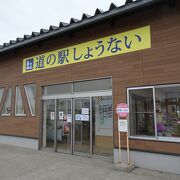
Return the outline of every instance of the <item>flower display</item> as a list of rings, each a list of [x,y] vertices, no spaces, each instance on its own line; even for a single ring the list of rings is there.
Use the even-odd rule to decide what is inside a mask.
[[[179,137],[180,135],[180,121],[176,121],[178,122],[174,125],[174,131],[175,135]]]
[[[158,123],[157,126],[157,130],[158,132],[162,132],[166,131],[166,126],[162,123]]]

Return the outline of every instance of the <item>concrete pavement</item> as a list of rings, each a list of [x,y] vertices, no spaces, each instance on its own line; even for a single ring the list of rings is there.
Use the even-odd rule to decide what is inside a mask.
[[[162,173],[154,171],[137,168],[130,173],[118,172],[113,169],[113,162],[110,160],[99,158],[90,158],[78,156],[74,156],[60,153],[55,153],[44,151],[40,151],[29,149],[21,148],[5,145],[0,144],[0,180],[180,180],[180,175],[170,174],[166,173]]]

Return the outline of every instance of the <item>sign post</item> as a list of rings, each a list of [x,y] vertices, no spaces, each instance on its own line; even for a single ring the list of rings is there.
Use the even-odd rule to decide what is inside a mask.
[[[127,157],[128,165],[130,165],[130,156],[129,147],[129,143],[128,132],[128,130],[126,134],[127,136]]]
[[[119,163],[122,163],[121,146],[121,132],[125,132],[126,133],[127,149],[127,165],[128,165],[127,169],[130,167],[131,170],[130,161],[130,157],[129,146],[128,129],[128,125],[127,118],[129,113],[129,109],[127,104],[125,103],[120,103],[119,105],[118,103],[116,110],[118,117],[118,129],[119,145]],[[128,171],[130,170],[126,170]]]
[[[121,158],[121,136],[120,136],[120,131],[118,130],[118,136],[119,136],[119,163],[121,163],[122,160],[122,158]],[[118,123],[119,123],[119,119],[118,119]],[[118,129],[119,129],[119,128]]]

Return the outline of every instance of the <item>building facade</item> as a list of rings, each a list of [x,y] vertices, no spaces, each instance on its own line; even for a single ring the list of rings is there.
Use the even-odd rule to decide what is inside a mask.
[[[180,5],[179,1],[157,0],[139,0],[120,7],[111,4],[110,9],[104,13],[98,8],[93,17],[83,14],[82,19],[78,20],[72,18],[69,24],[61,23],[59,27],[50,26],[49,30],[42,29],[39,33],[33,32],[31,36],[26,35],[22,38],[3,44],[0,48],[0,142],[10,144],[38,149],[48,149],[58,152],[63,152],[73,154],[80,154],[88,156],[101,156],[111,158],[118,163],[118,118],[116,112],[116,107],[121,101],[129,104],[129,113],[128,122],[131,160],[136,166],[168,172],[180,173],[180,61],[180,21]],[[121,133],[123,160],[126,156],[126,133]]]

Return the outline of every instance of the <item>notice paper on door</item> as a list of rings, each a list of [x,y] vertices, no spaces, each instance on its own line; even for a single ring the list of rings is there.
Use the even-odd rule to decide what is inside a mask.
[[[89,115],[84,115],[83,113],[82,118],[81,122],[82,121],[89,121]]]
[[[67,122],[71,123],[72,121],[72,115],[71,114],[67,114]]]
[[[82,110],[81,114],[89,114],[89,108],[82,108]]]
[[[75,120],[77,121],[81,121],[81,114],[75,114]]]
[[[59,120],[63,120],[64,113],[62,112],[64,111],[59,111]]]
[[[55,120],[55,112],[50,112],[50,120]]]
[[[89,115],[83,114],[76,114],[75,116],[75,120],[78,121],[89,121]]]

